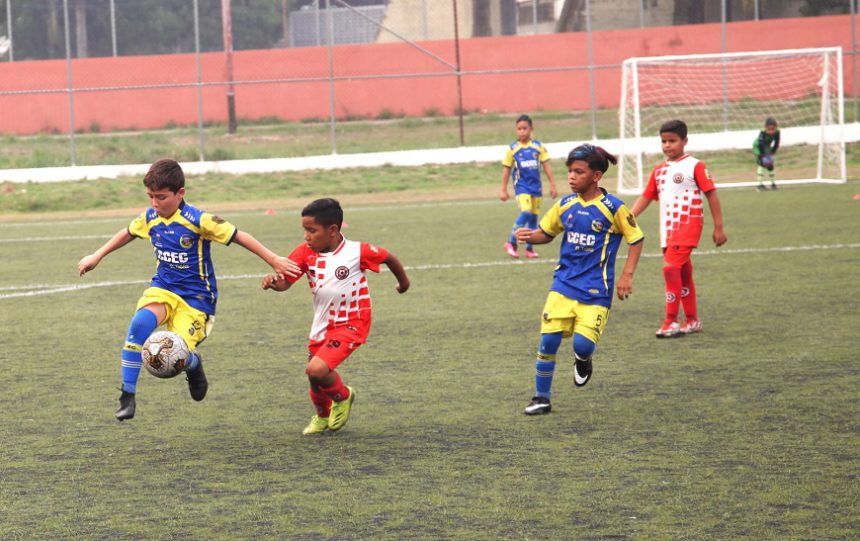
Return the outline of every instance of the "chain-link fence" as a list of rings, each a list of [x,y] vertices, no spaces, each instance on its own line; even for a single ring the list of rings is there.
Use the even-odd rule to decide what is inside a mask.
[[[432,122],[439,127],[433,144],[447,146],[482,144],[489,137],[469,120],[480,115],[546,111],[566,129],[574,122],[582,129],[582,136],[595,139],[616,135],[621,63],[626,57],[841,45],[845,51],[846,96],[855,99],[858,91],[855,53],[857,0],[467,0],[0,0],[0,133],[13,137],[39,135],[68,138],[67,165],[111,162],[109,152],[78,152],[84,135],[104,135],[170,128],[184,133],[182,159],[254,158],[410,148],[403,135],[416,122]],[[237,129],[242,134],[253,128],[261,136],[242,151],[224,151],[212,140]],[[290,145],[291,129],[318,133],[316,144]],[[857,121],[857,107],[847,109],[846,120]],[[502,141],[512,133],[497,134]],[[265,136],[277,142],[267,146]]]

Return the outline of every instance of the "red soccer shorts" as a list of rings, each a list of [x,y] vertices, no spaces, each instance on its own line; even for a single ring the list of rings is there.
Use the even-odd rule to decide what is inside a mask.
[[[345,360],[362,344],[366,342],[366,333],[360,332],[357,328],[347,325],[328,330],[325,336],[322,340],[310,342],[308,347],[309,353],[309,360],[316,356],[322,359],[331,370],[334,370]]]
[[[664,261],[667,266],[680,268],[686,263],[690,261],[691,254],[694,248],[691,246],[670,246],[663,249],[664,257]]]

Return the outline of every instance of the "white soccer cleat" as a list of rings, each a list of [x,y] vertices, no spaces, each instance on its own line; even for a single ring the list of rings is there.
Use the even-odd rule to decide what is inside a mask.
[[[695,319],[691,320],[687,320],[680,328],[680,333],[684,334],[688,334],[697,333],[702,331],[702,324],[700,320]]]
[[[661,328],[656,331],[656,338],[673,338],[681,336],[680,325],[676,322],[669,323],[664,323]]]

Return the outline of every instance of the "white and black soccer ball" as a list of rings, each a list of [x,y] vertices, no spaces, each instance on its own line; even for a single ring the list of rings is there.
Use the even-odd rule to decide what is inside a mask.
[[[176,333],[168,331],[159,331],[150,335],[143,345],[142,352],[142,364],[151,374],[159,378],[172,378],[184,371],[186,363],[190,355],[190,351],[184,339]]]

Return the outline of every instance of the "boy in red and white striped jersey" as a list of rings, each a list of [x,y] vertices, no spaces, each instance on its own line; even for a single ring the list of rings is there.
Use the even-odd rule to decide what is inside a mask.
[[[305,242],[294,249],[289,258],[298,264],[302,273],[294,277],[274,274],[264,276],[261,288],[285,292],[302,274],[306,274],[313,298],[314,318],[309,339],[307,373],[310,385],[309,395],[317,413],[303,431],[306,435],[338,430],[347,422],[355,394],[352,388],[345,385],[336,369],[350,354],[366,341],[371,325],[371,304],[365,271],[379,272],[380,264],[386,264],[398,282],[396,289],[401,294],[409,288],[410,282],[401,263],[393,254],[382,248],[367,243],[348,240],[340,233],[344,213],[337,200],[324,198],[312,202],[301,211]]]
[[[660,201],[660,233],[665,265],[663,271],[666,287],[666,319],[656,333],[657,338],[669,338],[702,331],[702,326],[697,313],[695,287],[692,274],[691,252],[697,247],[704,224],[703,199],[707,199],[714,223],[713,240],[718,247],[728,241],[724,229],[720,202],[713,182],[703,162],[686,154],[684,149],[688,141],[686,124],[680,120],[673,120],[661,125],[660,132],[662,148],[667,160],[655,167],[643,192],[631,209],[632,214],[637,217],[655,200]],[[682,325],[677,322],[681,304],[687,321]]]

